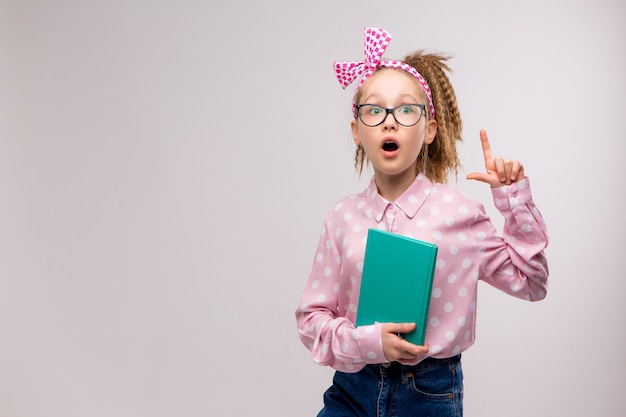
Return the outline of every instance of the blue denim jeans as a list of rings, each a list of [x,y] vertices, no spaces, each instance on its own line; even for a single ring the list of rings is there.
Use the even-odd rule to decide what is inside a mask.
[[[462,417],[463,385],[463,378],[460,355],[446,359],[438,359],[428,358],[414,366],[406,366],[398,363],[369,365],[357,373],[345,373],[337,371],[333,379],[333,385],[324,393],[324,407],[317,417],[431,417]]]

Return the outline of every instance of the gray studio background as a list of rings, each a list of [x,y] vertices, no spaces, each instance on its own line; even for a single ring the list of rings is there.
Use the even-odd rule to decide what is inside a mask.
[[[487,128],[495,153],[522,160],[531,179],[536,201],[550,228],[550,291],[544,303],[527,304],[480,284],[477,344],[464,355],[466,416],[622,416],[625,336],[624,177],[626,118],[625,3],[615,0],[445,1],[314,1],[221,2],[192,0],[22,1],[0,1],[0,417],[314,416],[333,372],[314,364],[298,339],[293,314],[310,268],[324,215],[341,196],[363,189],[370,173],[359,179],[352,167],[353,147],[349,129],[352,87],[343,92],[333,75],[332,60],[361,60],[364,26],[381,26],[394,35],[386,57],[399,58],[418,48],[451,53],[454,82],[465,123],[458,188],[484,204],[500,226],[487,186],[465,182],[466,173],[483,168],[478,130]]]

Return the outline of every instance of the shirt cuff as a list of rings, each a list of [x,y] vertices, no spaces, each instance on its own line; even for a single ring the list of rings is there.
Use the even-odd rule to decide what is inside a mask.
[[[382,346],[382,323],[376,323],[372,325],[360,326],[356,328],[359,345],[359,347],[363,361],[368,364],[387,363]]]
[[[503,213],[508,212],[519,206],[523,206],[532,201],[532,196],[530,188],[530,182],[528,176],[525,179],[507,186],[506,185],[498,188],[492,189],[492,193],[495,205],[499,212]]]

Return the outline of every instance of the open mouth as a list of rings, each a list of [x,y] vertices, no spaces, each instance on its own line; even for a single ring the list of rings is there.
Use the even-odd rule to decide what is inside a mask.
[[[394,142],[390,141],[383,143],[382,149],[385,151],[390,151],[388,152],[394,151],[398,149],[398,145]]]

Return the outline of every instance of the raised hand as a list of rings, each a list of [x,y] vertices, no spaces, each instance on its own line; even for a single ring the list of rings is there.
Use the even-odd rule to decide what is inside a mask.
[[[467,175],[467,180],[476,180],[490,184],[492,188],[496,188],[523,180],[525,178],[523,166],[519,161],[504,159],[500,156],[493,157],[486,131],[484,129],[480,131],[480,136],[484,157],[486,173],[474,172]]]

